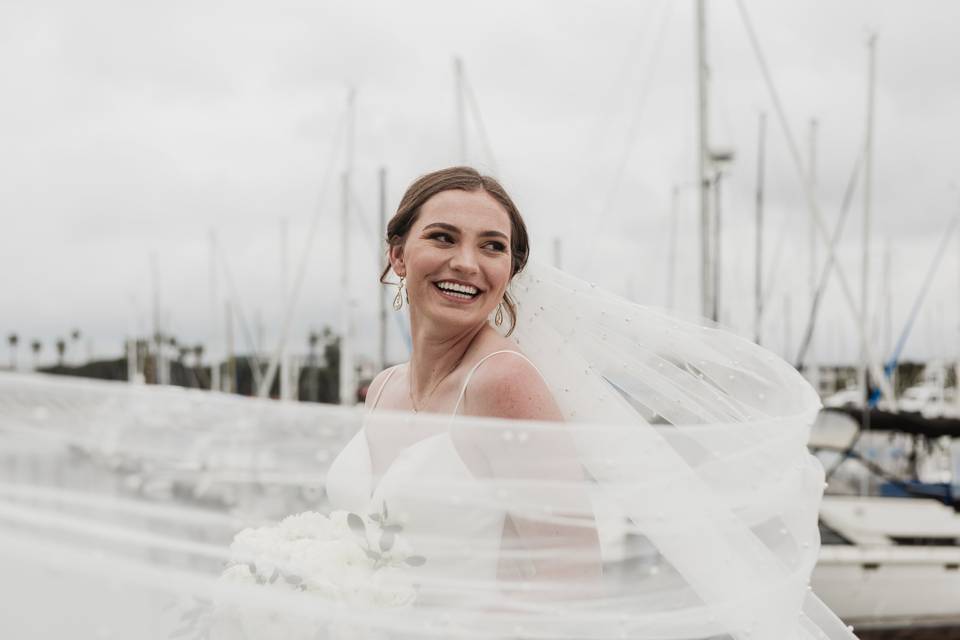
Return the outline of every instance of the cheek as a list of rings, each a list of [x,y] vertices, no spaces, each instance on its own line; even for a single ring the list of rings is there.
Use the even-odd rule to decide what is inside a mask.
[[[506,260],[503,265],[498,265],[496,271],[495,280],[499,289],[506,290],[511,278],[512,265],[511,261]]]

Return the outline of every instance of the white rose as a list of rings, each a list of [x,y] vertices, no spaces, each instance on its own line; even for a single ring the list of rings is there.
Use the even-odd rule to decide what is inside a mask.
[[[275,528],[262,527],[255,529],[245,529],[236,535],[230,548],[231,558],[234,562],[253,563],[256,569],[256,573],[262,577],[269,579],[275,568],[289,566],[289,541],[282,537]]]
[[[335,528],[329,518],[319,513],[310,511],[285,517],[280,523],[279,528],[287,539],[293,540],[301,538],[307,538],[327,540],[336,538]]]
[[[337,540],[328,542],[314,541],[300,541],[311,543],[297,546],[291,557],[291,565],[306,568],[302,576],[307,589],[320,588],[331,583],[342,588],[348,579],[348,575],[352,578],[359,576],[368,577],[372,570],[372,562],[354,540]]]

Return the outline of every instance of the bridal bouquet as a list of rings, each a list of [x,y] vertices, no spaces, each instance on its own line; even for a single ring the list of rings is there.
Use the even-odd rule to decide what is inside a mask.
[[[255,592],[247,588],[266,589],[264,602],[285,592],[301,592],[343,609],[409,607],[417,598],[417,587],[410,568],[423,565],[426,559],[413,553],[398,524],[389,524],[386,504],[379,513],[364,515],[336,510],[328,516],[315,512],[305,512],[289,516],[276,525],[245,529],[236,534],[230,548],[230,561],[217,582],[223,586],[215,598],[209,633],[197,635],[218,638],[312,638],[317,636],[319,626],[329,625],[332,621],[309,621],[242,604]],[[339,637],[350,636],[351,622],[335,622],[328,631]]]

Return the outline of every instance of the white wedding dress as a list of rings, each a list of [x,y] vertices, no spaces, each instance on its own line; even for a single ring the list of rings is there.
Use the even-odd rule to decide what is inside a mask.
[[[422,588],[418,604],[466,607],[478,601],[476,594],[495,590],[506,511],[496,506],[501,502],[490,482],[475,475],[461,456],[451,428],[474,372],[490,357],[525,357],[516,351],[497,351],[482,358],[467,374],[451,416],[430,421],[431,428],[401,449],[379,478],[374,478],[369,447],[368,427],[371,422],[386,419],[386,429],[409,430],[412,421],[399,421],[396,414],[381,416],[377,409],[382,394],[400,365],[389,370],[364,420],[364,425],[331,464],[326,480],[326,491],[332,508],[359,513],[379,513],[385,503],[392,520],[403,527],[403,536],[424,547],[415,550],[428,558],[418,570]],[[470,548],[470,554],[463,554],[464,548]]]

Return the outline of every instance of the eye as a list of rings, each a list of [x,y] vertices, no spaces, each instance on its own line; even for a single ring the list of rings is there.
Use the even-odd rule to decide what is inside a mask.
[[[497,241],[490,241],[484,245],[484,247],[492,250],[498,252],[502,252],[506,251],[506,246],[504,243]]]
[[[447,244],[453,243],[453,237],[449,233],[445,232],[434,232],[428,236],[429,239],[436,240],[442,243]]]

